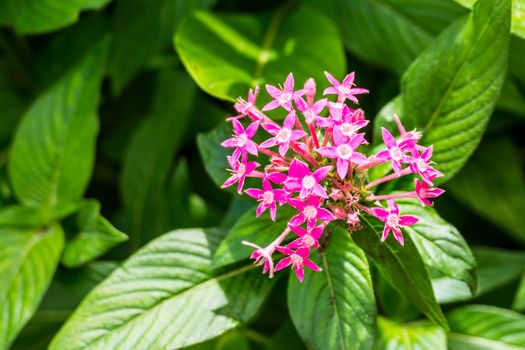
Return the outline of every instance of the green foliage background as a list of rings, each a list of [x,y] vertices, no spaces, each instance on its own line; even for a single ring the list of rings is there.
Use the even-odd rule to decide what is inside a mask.
[[[259,1],[221,0],[4,0],[0,2],[0,349],[305,349],[525,349],[525,137],[525,0],[331,0]],[[230,133],[224,119],[232,113],[232,102],[256,85],[280,83],[292,71],[298,84],[313,76],[322,90],[325,69],[340,79],[349,71],[357,72],[358,84],[372,91],[360,101],[373,125],[366,131],[378,145],[381,126],[393,126],[392,113],[398,113],[406,125],[424,131],[423,144],[433,144],[438,168],[446,174],[441,184],[448,192],[427,210],[409,201],[400,203],[401,211],[419,216],[422,223],[406,230],[404,248],[389,240],[380,245],[378,237],[382,229],[374,220],[363,219],[363,230],[350,236],[342,227],[332,230],[326,246],[312,258],[324,269],[322,273],[308,273],[303,284],[283,271],[270,281],[248,262],[250,249],[239,244],[244,238],[264,246],[284,228],[291,214],[282,208],[275,224],[266,216],[255,218],[252,202],[217,188],[226,178],[226,151],[218,145]],[[408,185],[399,180],[389,191]]]

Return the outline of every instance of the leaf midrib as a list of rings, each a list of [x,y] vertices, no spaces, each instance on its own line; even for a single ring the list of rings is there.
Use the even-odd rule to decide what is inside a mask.
[[[136,315],[130,318],[121,324],[105,334],[91,340],[90,345],[97,343],[104,339],[108,336],[112,335],[115,331],[124,327],[129,324],[134,320],[139,318],[150,312],[158,307],[162,304],[174,298],[179,298],[186,294],[198,289],[207,287],[206,286],[215,282],[219,282],[237,276],[253,269],[257,266],[254,265],[248,265],[228,272],[218,276],[210,276],[210,278],[202,281],[190,287],[180,291],[166,298],[161,300],[153,305],[148,309],[144,312]],[[70,333],[69,336],[74,335]]]
[[[476,344],[483,343],[486,345],[492,346],[496,349],[502,346],[506,347],[509,350],[523,350],[523,347],[503,342],[504,341],[495,340],[478,336],[469,335],[452,332],[448,332],[448,338],[456,339],[458,340]]]
[[[459,74],[463,69],[469,60],[475,48],[478,44],[481,39],[484,35],[486,31],[489,26],[489,21],[486,21],[484,24],[480,34],[475,39],[473,43],[469,49],[466,55],[464,60],[458,68],[451,79],[446,91],[442,96],[435,110],[431,116],[425,127],[421,130],[425,133],[430,129],[437,118],[447,99],[450,94],[455,83],[459,76]],[[468,15],[467,21],[473,21],[474,12]],[[459,19],[460,21],[465,19]],[[435,40],[441,40],[439,38]]]

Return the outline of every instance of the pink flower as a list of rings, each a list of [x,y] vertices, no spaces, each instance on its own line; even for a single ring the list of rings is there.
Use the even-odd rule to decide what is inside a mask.
[[[297,199],[289,199],[288,203],[299,211],[300,213],[291,218],[290,225],[298,226],[303,224],[306,220],[308,226],[312,227],[316,225],[316,221],[320,220],[324,222],[328,222],[332,221],[336,219],[334,215],[328,210],[324,208],[321,208],[321,204],[324,202],[318,197],[313,196],[306,199],[306,203]]]
[[[413,173],[418,173],[427,184],[432,185],[432,181],[437,177],[443,176],[443,174],[429,165],[432,164],[431,159],[433,151],[433,147],[431,146],[427,148],[420,154],[415,150],[413,150],[413,154],[415,154],[415,156],[407,158],[410,163],[410,168]]]
[[[406,163],[409,161],[409,157],[405,153],[413,148],[416,144],[416,140],[412,139],[402,141],[398,143],[392,135],[386,128],[382,128],[382,137],[387,149],[379,152],[374,156],[378,160],[383,161],[392,160],[392,167],[395,173],[399,176],[401,171],[401,163]]]
[[[230,186],[237,182],[238,183],[237,192],[241,195],[244,183],[246,176],[250,175],[259,165],[258,163],[254,162],[248,162],[244,156],[242,161],[236,160],[232,157],[228,156],[227,159],[230,165],[232,174],[223,184],[220,188],[225,188]]]
[[[235,134],[232,138],[228,139],[221,143],[222,146],[228,148],[235,148],[232,154],[233,159],[238,159],[240,155],[247,152],[251,154],[256,156],[258,155],[257,146],[255,142],[251,140],[257,131],[259,126],[259,122],[254,122],[249,125],[245,130],[241,123],[237,120],[232,120],[233,128]]]
[[[417,195],[418,200],[420,201],[421,205],[433,206],[432,202],[427,199],[429,198],[435,198],[441,195],[445,192],[444,190],[436,187],[432,187],[426,182],[422,182],[418,179],[415,179],[415,191]]]
[[[336,130],[346,137],[349,138],[356,134],[358,130],[368,125],[369,121],[364,119],[364,115],[363,110],[359,109],[352,111],[348,108],[343,110],[342,114],[341,123],[335,126],[335,130]]]
[[[287,77],[284,83],[284,88],[280,89],[274,86],[267,84],[266,87],[267,92],[275,99],[270,102],[263,107],[263,111],[272,110],[280,106],[284,108],[288,111],[292,111],[292,101],[298,97],[303,95],[307,92],[303,88],[302,90],[294,91],[294,78],[291,72]]]
[[[300,192],[300,197],[305,198],[311,195],[316,195],[323,198],[328,198],[325,188],[318,182],[322,181],[327,176],[331,168],[331,166],[322,167],[311,173],[307,165],[300,161],[294,158],[290,166],[287,179],[284,183],[286,187],[291,190]]]
[[[257,249],[251,253],[250,258],[255,260],[254,263],[257,266],[263,265],[263,274],[269,271],[269,278],[273,278],[274,268],[272,257],[273,252],[275,251],[275,248],[272,244],[265,248],[263,248],[253,243],[245,241],[240,242],[244,245]]]
[[[308,248],[300,248],[295,251],[285,247],[281,247],[277,246],[276,250],[288,256],[279,261],[275,267],[275,271],[278,271],[291,265],[295,271],[298,279],[301,283],[304,279],[304,266],[305,266],[315,271],[322,271],[319,267],[308,258],[310,252]]]
[[[240,114],[236,116],[227,119],[227,121],[232,121],[232,120],[241,118],[248,115],[251,119],[255,121],[263,119],[263,114],[257,109],[256,104],[256,99],[259,92],[259,88],[258,86],[253,90],[249,88],[248,101],[245,100],[240,97],[238,98],[238,102],[234,104],[235,110]]]
[[[312,106],[314,103],[314,99],[316,92],[316,84],[314,78],[310,78],[305,82],[304,87],[306,100],[309,106]]]
[[[340,178],[343,179],[347,176],[349,166],[351,163],[358,164],[363,164],[368,161],[367,157],[362,154],[354,151],[363,143],[363,134],[354,135],[348,142],[341,132],[337,132],[334,128],[334,146],[325,147],[317,149],[317,152],[323,156],[328,158],[337,159],[337,172]]]
[[[304,247],[307,248],[314,247],[316,250],[319,246],[318,240],[321,236],[323,232],[325,225],[318,225],[320,226],[309,227],[307,230],[299,226],[289,226],[291,230],[300,237],[285,246],[288,248],[293,249]]]
[[[404,245],[404,241],[400,226],[410,226],[415,224],[420,220],[416,217],[412,216],[399,216],[399,209],[396,203],[391,199],[387,200],[389,210],[385,210],[384,208],[372,208],[372,212],[374,216],[385,223],[384,230],[381,239],[383,243],[386,239],[390,230],[392,231],[396,240],[402,245]]]
[[[276,203],[282,204],[286,201],[287,195],[286,191],[279,189],[273,189],[267,178],[263,178],[262,183],[262,189],[251,188],[244,191],[250,196],[260,202],[256,210],[256,217],[260,216],[264,211],[269,208],[271,220],[275,221],[276,217]]]
[[[345,99],[350,99],[353,103],[358,104],[358,99],[353,95],[364,94],[368,93],[368,90],[361,88],[353,88],[355,76],[355,72],[353,72],[345,76],[345,77],[341,83],[336,79],[329,73],[325,71],[325,75],[329,81],[332,85],[332,87],[326,88],[323,94],[325,95],[330,94],[334,94],[338,95],[338,101],[343,103]]]
[[[304,114],[305,120],[307,124],[312,124],[317,118],[321,118],[319,115],[329,101],[326,99],[322,99],[314,103],[313,105],[309,105],[302,97],[298,97],[295,101],[298,110]]]
[[[267,140],[260,144],[260,148],[267,148],[279,145],[279,155],[284,156],[288,150],[291,142],[297,141],[299,139],[307,135],[303,130],[292,130],[296,122],[296,115],[295,111],[291,111],[288,115],[284,121],[282,127],[280,128],[275,124],[271,123],[263,124],[263,128],[271,134],[275,136]]]

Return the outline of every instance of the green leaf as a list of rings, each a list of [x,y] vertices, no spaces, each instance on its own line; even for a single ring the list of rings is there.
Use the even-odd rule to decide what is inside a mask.
[[[380,350],[384,349],[393,350],[447,350],[447,341],[446,332],[441,328],[424,321],[420,321],[406,324],[401,324],[383,317],[378,317],[378,335],[374,347],[375,350]]]
[[[464,282],[469,286],[472,293],[476,291],[476,261],[468,245],[456,228],[441,218],[437,212],[431,207],[422,207],[417,201],[403,199],[397,201],[400,211],[404,215],[412,215],[418,217],[420,221],[415,225],[403,228],[408,233],[416,246],[421,256],[429,271],[430,277],[446,277]]]
[[[523,312],[524,310],[525,312],[525,272],[524,272],[521,278],[519,286],[517,291],[512,305],[512,309]]]
[[[114,41],[109,63],[109,73],[113,80],[114,89],[117,94],[144,65],[150,59],[156,54],[160,53],[162,49],[169,46],[176,28],[182,18],[195,9],[203,9],[212,5],[217,0],[149,0],[146,7],[143,0],[118,0],[115,5],[114,26]]]
[[[416,57],[432,40],[435,34],[439,32],[454,19],[466,11],[452,1],[434,0],[357,0],[350,1],[340,0],[331,0],[323,1],[309,0],[304,2],[321,8],[328,12],[337,24],[343,37],[345,45],[352,53],[363,60],[386,68],[398,74],[403,73],[408,66]]]
[[[13,204],[0,208],[0,226],[4,226],[24,228],[40,228],[53,221],[58,220],[72,213],[78,209],[78,204],[70,202],[65,202],[55,209],[51,216],[44,216],[39,208]]]
[[[158,83],[154,105],[150,115],[140,126],[134,135],[126,152],[121,185],[121,189],[126,215],[126,220],[133,251],[156,236],[170,229],[170,221],[168,214],[166,193],[170,178],[170,168],[190,120],[192,103],[197,90],[189,77],[185,73],[169,70],[165,70],[158,74]]]
[[[375,300],[368,262],[364,253],[354,242],[345,229],[334,229],[329,240],[327,247],[319,250],[312,258],[317,265],[322,268],[322,272],[315,272],[307,271],[304,282],[300,283],[294,273],[290,273],[290,280],[288,290],[288,303],[292,320],[298,332],[309,347],[315,349],[370,349],[374,340],[376,312]]]
[[[295,209],[285,206],[278,209],[276,221],[272,221],[268,214],[264,213],[261,217],[256,217],[255,208],[248,211],[242,215],[229,231],[224,240],[222,240],[213,258],[213,266],[220,267],[235,263],[248,258],[253,250],[253,248],[243,245],[241,241],[248,241],[263,247],[269,244],[279,236],[288,226],[290,218],[296,213]]]
[[[240,96],[245,96],[249,88],[266,83],[282,83],[288,73],[294,72],[297,87],[310,77],[314,77],[319,84],[325,84],[324,71],[329,71],[338,78],[345,73],[345,60],[343,47],[335,27],[329,19],[317,11],[304,7],[290,9],[288,5],[281,8],[271,15],[214,14],[207,12],[197,12],[182,23],[175,38],[175,46],[184,65],[197,84],[206,92],[221,99],[233,100]]]
[[[128,236],[118,230],[100,214],[100,203],[96,200],[87,200],[82,202],[77,213],[73,219],[74,221],[75,232],[72,237],[68,236],[66,242],[63,254],[61,260],[62,264],[70,268],[77,267],[90,261],[102,255],[114,246],[127,240]]]
[[[478,145],[495,105],[506,75],[509,42],[510,10],[510,0],[480,0],[476,5],[471,15],[454,23],[444,31],[432,45],[420,55],[403,76],[402,83],[403,118],[409,129],[415,127],[423,132],[422,144],[434,145],[434,153],[433,160],[438,164],[437,168],[446,174],[439,182],[449,180],[463,165]]]
[[[189,229],[170,232],[154,240],[130,258],[108,278],[93,290],[85,299],[52,342],[49,350],[96,349],[121,347],[127,349],[177,349],[213,338],[247,321],[254,316],[272,287],[273,282],[263,277],[249,265],[216,274],[211,273],[211,255],[222,236],[215,231],[204,231],[200,229]]]
[[[216,185],[220,187],[230,175],[227,171],[229,167],[226,157],[230,154],[229,150],[219,144],[231,136],[231,127],[226,123],[221,123],[218,127],[206,133],[197,134],[197,145],[205,168],[207,172]]]
[[[102,40],[81,63],[41,95],[26,112],[15,136],[9,163],[10,178],[16,195],[22,204],[41,208],[47,215],[66,202],[75,201],[82,197],[91,176],[95,152],[95,143],[98,130],[97,112],[100,88],[108,44],[108,40]]]
[[[362,231],[355,232],[352,236],[354,240],[365,252],[373,261],[382,275],[396,290],[407,298],[422,312],[431,320],[442,327],[447,328],[447,322],[435,298],[430,279],[424,261],[412,240],[411,235],[405,235],[405,243],[403,247],[390,235],[384,243],[379,242],[384,227],[383,223],[376,219],[362,216],[361,220],[363,227]]]
[[[45,231],[38,231],[1,229],[0,238],[0,349],[7,349],[23,327],[29,320],[35,311],[49,285],[59,261],[64,242],[64,235],[60,226],[56,225]]]
[[[3,0],[0,4],[0,24],[13,26],[18,33],[23,34],[33,34],[44,33],[60,29],[77,21],[80,13],[85,10],[97,10],[102,8],[112,0],[71,0],[67,1],[53,0],[28,0],[21,2],[17,0]]]
[[[520,37],[525,39],[525,0],[512,0],[512,17],[511,32],[516,35]],[[454,0],[463,6],[468,8],[472,8],[476,1],[477,0]]]
[[[478,286],[477,295],[481,295],[500,287],[518,278],[525,270],[525,252],[520,252],[490,247],[474,247],[473,250],[478,266]]]
[[[282,327],[278,329],[276,333],[272,335],[272,337],[268,344],[262,350],[281,350],[284,348],[287,350],[304,350],[305,346],[297,332],[292,322],[288,320],[286,320]]]
[[[525,349],[525,316],[512,311],[491,306],[477,305],[470,305],[454,310],[446,315],[449,322],[451,331],[448,336],[449,342],[449,348],[452,350],[512,350]]]
[[[525,243],[525,195],[525,175],[523,170],[522,157],[519,151],[508,138],[500,138],[482,143],[479,149],[472,157],[464,168],[447,186],[450,193],[459,201],[476,212],[482,217],[492,222],[521,242]],[[490,172],[478,171],[481,169],[490,169]]]

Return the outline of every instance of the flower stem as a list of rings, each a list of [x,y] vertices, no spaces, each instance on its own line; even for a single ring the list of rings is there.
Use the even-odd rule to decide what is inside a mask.
[[[356,168],[357,171],[365,170],[376,166],[382,164],[386,162],[386,160],[378,160],[374,159],[368,163],[357,167]]]
[[[308,123],[308,127],[313,140],[316,148],[319,148],[319,143],[313,123],[309,124]]]
[[[398,193],[386,195],[372,195],[367,197],[367,199],[372,201],[375,200],[383,200],[399,198],[417,198],[417,193],[414,191],[412,192]]]
[[[408,174],[412,173],[409,167],[404,169],[403,169],[399,175],[395,173],[393,173],[384,177],[371,182],[365,186],[365,189],[369,189],[382,183],[395,179]]]

